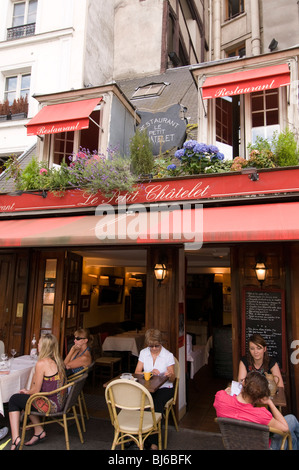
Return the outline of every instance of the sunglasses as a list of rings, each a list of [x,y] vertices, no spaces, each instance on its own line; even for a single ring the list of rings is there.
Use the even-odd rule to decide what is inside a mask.
[[[74,339],[78,341],[84,339],[85,339],[87,338],[79,337],[74,337]]]
[[[149,345],[150,348],[160,348],[161,345],[160,344],[156,345],[158,344],[154,345]]]

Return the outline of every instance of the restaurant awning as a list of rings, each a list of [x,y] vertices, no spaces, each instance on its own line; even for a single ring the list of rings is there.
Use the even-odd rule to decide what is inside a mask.
[[[27,125],[27,136],[36,135],[42,135],[79,130],[89,128],[89,116],[93,110],[102,99],[101,97],[90,99],[63,103],[45,106],[39,111],[35,117],[31,119]]]
[[[290,84],[290,72],[288,64],[281,64],[279,65],[259,68],[239,72],[213,76],[206,79],[202,87],[202,95],[203,99],[219,98],[227,96],[231,96],[278,88],[278,87],[285,86]]]
[[[253,242],[280,241],[290,241],[299,240],[299,202],[280,203],[204,208],[201,213],[196,213],[197,209],[185,209],[180,212],[171,210],[155,213],[143,212],[90,216],[78,216],[12,220],[0,221],[0,247],[19,247],[88,246],[124,244],[143,244],[192,243],[194,239],[198,242],[202,239],[204,243]]]

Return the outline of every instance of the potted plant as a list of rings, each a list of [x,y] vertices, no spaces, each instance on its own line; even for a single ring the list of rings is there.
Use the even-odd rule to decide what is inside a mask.
[[[10,108],[8,100],[6,100],[2,103],[0,103],[0,121],[5,121],[9,119],[10,119]]]
[[[14,100],[13,104],[11,106],[11,110],[10,108],[11,114],[11,119],[14,120],[22,119],[27,117],[28,107],[28,103],[27,94],[25,97],[21,96],[20,98]]]

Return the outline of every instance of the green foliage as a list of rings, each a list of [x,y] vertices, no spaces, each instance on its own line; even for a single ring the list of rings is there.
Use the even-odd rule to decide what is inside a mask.
[[[273,136],[272,143],[273,150],[275,157],[275,161],[277,165],[281,167],[286,166],[293,166],[298,165],[299,157],[299,151],[297,143],[295,137],[294,133],[288,129],[286,129],[279,133],[275,132]]]
[[[137,176],[147,175],[152,173],[154,165],[154,158],[152,149],[152,145],[148,137],[146,130],[141,131],[137,129],[135,134],[132,138],[130,142],[130,149],[131,165],[133,174]]]

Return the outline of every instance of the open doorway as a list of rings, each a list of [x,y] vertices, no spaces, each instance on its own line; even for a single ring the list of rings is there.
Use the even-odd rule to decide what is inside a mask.
[[[188,369],[187,392],[187,413],[183,418],[181,423],[183,427],[195,428],[204,431],[219,432],[214,422],[215,413],[213,407],[214,396],[217,391],[225,386],[232,378],[233,373],[232,360],[232,334],[230,256],[230,249],[225,247],[211,248],[204,248],[196,252],[186,253],[187,265],[186,278],[186,348]]]

